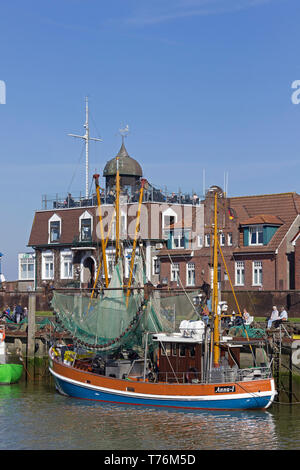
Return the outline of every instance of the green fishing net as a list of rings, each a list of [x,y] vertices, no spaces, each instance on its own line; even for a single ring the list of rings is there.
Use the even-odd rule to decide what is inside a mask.
[[[82,294],[75,294],[71,295],[54,292],[52,300],[52,307],[55,312],[61,329],[68,332],[80,345],[101,351],[114,350],[122,348],[133,349],[142,345],[145,337],[145,332],[157,333],[174,331],[182,319],[191,319],[196,315],[192,302],[193,293],[172,296],[166,293],[162,295],[157,291],[153,292],[149,299],[145,299],[143,286],[145,281],[145,276],[141,258],[139,258],[136,267],[133,284],[136,288],[127,299],[126,288],[122,289],[123,283],[123,265],[121,259],[116,265],[108,288],[104,294],[92,299]]]

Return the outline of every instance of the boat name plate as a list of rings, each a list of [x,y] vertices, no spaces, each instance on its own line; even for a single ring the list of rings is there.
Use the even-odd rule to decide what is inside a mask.
[[[230,393],[235,392],[235,386],[233,385],[231,386],[216,386],[215,389],[215,393]]]

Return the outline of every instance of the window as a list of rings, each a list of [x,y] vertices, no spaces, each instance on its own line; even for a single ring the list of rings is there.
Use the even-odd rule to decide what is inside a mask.
[[[58,221],[54,221],[50,222],[50,242],[52,243],[58,241],[60,237],[60,222]]]
[[[79,221],[79,231],[80,241],[85,241],[87,242],[92,240],[93,224],[93,218],[91,214],[87,211],[86,211],[80,216]]]
[[[220,246],[224,246],[225,244],[225,235],[226,234],[222,233],[220,235]]]
[[[120,214],[119,223],[119,238],[125,238],[126,236],[126,215],[122,214]],[[114,219],[112,222],[111,230],[110,234],[110,238],[111,240],[115,240],[116,238],[116,215],[114,215]]]
[[[19,280],[34,280],[35,276],[35,254],[23,253],[18,255],[19,261]]]
[[[91,219],[82,219],[81,222],[81,241],[90,241],[91,239]]]
[[[73,256],[71,251],[69,250],[65,250],[61,252],[61,279],[73,279]]]
[[[58,243],[61,235],[61,219],[57,214],[53,214],[53,216],[49,219],[48,224],[48,243]]]
[[[168,228],[172,225],[174,225],[174,224],[177,219],[178,218],[174,219],[176,218],[172,215],[164,215],[164,227]]]
[[[177,214],[170,206],[169,208],[165,210],[162,214],[162,228],[165,229],[170,229],[170,226],[175,224],[177,222],[178,218]]]
[[[179,263],[175,263],[171,264],[171,281],[174,282],[179,282]]]
[[[188,263],[187,266],[187,286],[194,286],[195,284],[195,264],[193,263]]]
[[[47,280],[53,279],[54,277],[54,256],[53,252],[46,252],[42,253],[42,279]]]
[[[236,262],[235,265],[235,283],[237,286],[241,286],[244,285],[245,279],[245,271],[244,262]]]
[[[198,246],[199,248],[203,246],[203,239],[202,235],[198,235],[197,239],[198,241]]]
[[[217,276],[218,288],[220,288],[221,278],[221,266],[222,265],[218,264],[217,271]],[[214,272],[214,268],[212,267],[210,267],[210,274],[211,288],[213,289]]]
[[[228,246],[232,246],[232,233],[228,233],[227,238],[227,242]]]
[[[113,273],[115,265],[115,254],[108,254],[107,257],[107,265],[108,277],[112,278],[111,277]]]
[[[177,345],[176,343],[172,343],[172,356],[177,356]]]
[[[181,357],[185,357],[186,353],[186,346],[181,344],[179,347],[179,356]]]
[[[169,343],[162,343],[160,349],[161,347],[160,351],[161,349],[161,355],[164,356],[171,356],[171,344]]]
[[[158,274],[160,274],[160,260],[156,257],[154,257],[153,260],[153,275]]]
[[[262,262],[258,261],[254,261],[253,264],[253,275],[252,280],[253,286],[261,286],[262,284]]]
[[[171,248],[185,248],[185,239],[184,232],[182,231],[175,230],[174,232],[173,243],[173,247]]]
[[[171,356],[171,344],[169,343],[165,343],[165,351],[167,356]]]
[[[263,226],[261,225],[256,225],[258,226],[253,226],[249,227],[249,245],[262,245],[263,243]]]
[[[210,234],[205,234],[205,246],[208,247],[210,246]]]

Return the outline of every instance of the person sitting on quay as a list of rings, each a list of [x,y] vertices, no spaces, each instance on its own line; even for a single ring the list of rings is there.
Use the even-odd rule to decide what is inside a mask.
[[[283,306],[280,309],[280,314],[278,319],[276,321],[275,319],[274,326],[276,328],[278,328],[282,323],[287,322],[288,318],[288,316],[287,312]]]
[[[279,313],[276,306],[273,306],[273,309],[267,324],[267,329],[270,329],[272,327],[272,323],[279,319]]]

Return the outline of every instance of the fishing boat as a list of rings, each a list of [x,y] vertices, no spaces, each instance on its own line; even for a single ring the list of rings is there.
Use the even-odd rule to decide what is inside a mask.
[[[228,335],[223,335],[220,328],[222,316],[227,314],[219,298],[217,274],[218,252],[221,248],[218,244],[217,211],[217,192],[215,196],[214,247],[214,274],[211,312],[208,324],[199,317],[183,319],[191,303],[190,293],[182,292],[180,296],[188,299],[182,312],[178,329],[174,331],[174,322],[170,315],[170,307],[179,297],[178,293],[171,299],[163,295],[160,290],[146,282],[141,253],[136,253],[144,180],[142,180],[136,219],[136,229],[132,247],[129,278],[124,281],[122,260],[119,236],[119,178],[117,161],[116,190],[116,265],[109,283],[105,250],[107,242],[104,238],[98,175],[94,175],[97,193],[99,221],[101,230],[102,262],[104,273],[105,285],[95,297],[96,285],[100,271],[100,262],[92,293],[88,297],[81,294],[70,295],[54,292],[52,303],[58,323],[74,340],[71,346],[53,344],[49,351],[49,369],[55,381],[56,390],[69,397],[137,406],[167,407],[196,410],[200,409],[223,410],[250,409],[266,409],[273,403],[276,392],[268,359],[258,364],[249,340],[250,357],[254,360],[253,367],[241,367],[241,350],[244,346]]]
[[[17,383],[20,379],[22,375],[23,369],[23,364],[20,362],[18,363],[15,357],[10,357],[6,349],[5,336],[5,325],[0,325],[0,385],[6,385],[13,384]]]

